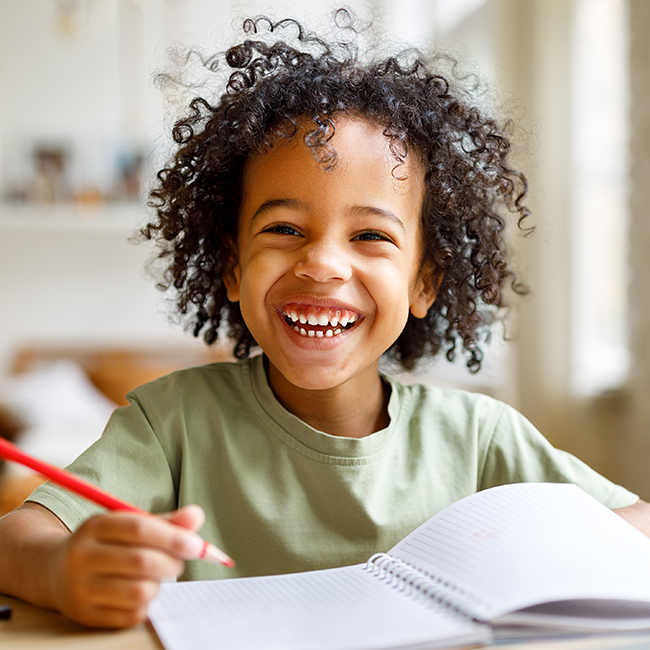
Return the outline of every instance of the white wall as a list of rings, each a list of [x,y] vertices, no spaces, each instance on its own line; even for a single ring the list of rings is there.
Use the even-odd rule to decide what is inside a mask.
[[[119,73],[118,11],[115,3],[93,3],[95,8],[92,14],[80,16],[79,32],[67,33],[55,10],[59,3],[42,0],[27,0],[19,2],[0,0],[0,9],[0,153],[3,190],[7,181],[21,181],[30,172],[32,148],[35,142],[56,143],[75,151],[70,161],[74,177],[88,184],[101,183],[107,172],[108,147],[115,146],[122,135],[123,96]]]
[[[78,218],[57,214],[35,214],[35,209],[29,209],[27,214],[0,216],[0,374],[6,370],[16,349],[26,345],[52,343],[67,345],[189,345],[191,337],[180,328],[169,324],[162,294],[155,289],[151,280],[146,277],[144,267],[150,252],[146,246],[129,243],[129,236],[134,225],[142,216],[133,208],[79,222]]]

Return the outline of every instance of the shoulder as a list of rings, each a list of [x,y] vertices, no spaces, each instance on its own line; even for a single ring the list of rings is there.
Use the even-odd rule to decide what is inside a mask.
[[[131,420],[152,429],[160,439],[178,440],[179,431],[193,432],[200,431],[205,433],[257,424],[264,417],[260,402],[264,403],[266,378],[262,356],[257,356],[245,360],[230,362],[221,362],[192,367],[174,372],[134,389],[127,397],[130,403],[114,414],[124,422]]]
[[[414,453],[410,457],[418,467],[426,467],[429,480],[436,481],[433,489],[437,492],[447,493],[449,502],[476,491],[481,486],[484,468],[496,431],[503,428],[513,430],[509,420],[517,417],[517,413],[504,403],[485,394],[421,383],[405,384],[389,380],[399,403],[394,409],[398,431],[395,438],[403,442],[403,446]]]
[[[479,465],[483,462],[497,430],[506,429],[505,435],[517,435],[516,431],[527,425],[524,418],[503,402],[484,394],[423,383],[406,384],[389,379],[394,397],[394,403],[389,405],[390,416],[402,431],[406,430],[411,444],[426,447],[436,454],[460,454],[468,463],[471,456]]]
[[[181,369],[142,385],[130,392],[127,398],[131,401],[139,401],[162,400],[172,397],[175,401],[180,398],[186,399],[195,396],[201,399],[213,392],[237,394],[244,392],[251,372],[251,365],[255,362],[254,358],[241,361],[225,362],[219,362]]]
[[[504,403],[494,398],[484,394],[465,390],[443,387],[426,383],[404,383],[386,376],[387,380],[406,414],[418,414],[432,417],[441,422],[455,422],[464,426],[481,424],[485,426],[492,422],[496,422],[505,412],[513,410]]]

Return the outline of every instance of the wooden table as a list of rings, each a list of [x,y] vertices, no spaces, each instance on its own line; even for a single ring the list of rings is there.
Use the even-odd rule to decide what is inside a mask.
[[[0,650],[164,650],[150,626],[146,623],[124,631],[91,630],[69,621],[59,614],[38,608],[18,600],[0,595],[0,604],[9,603],[13,608],[11,620],[0,620]],[[650,632],[641,634],[625,635],[614,637],[597,637],[568,640],[521,642],[494,645],[488,647],[509,650],[650,650]]]
[[[50,650],[162,650],[162,646],[150,626],[142,624],[128,630],[117,631],[91,630],[68,620],[59,614],[36,607],[15,599],[0,595],[0,603],[12,605],[12,615],[10,620],[0,620],[0,649],[5,650]]]

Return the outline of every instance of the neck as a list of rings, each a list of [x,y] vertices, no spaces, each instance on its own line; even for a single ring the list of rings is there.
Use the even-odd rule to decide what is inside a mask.
[[[268,373],[269,384],[277,399],[287,410],[307,424],[320,431],[336,436],[361,438],[387,427],[389,423],[388,404],[390,389],[381,379],[376,369],[343,385],[321,390],[303,389],[292,384],[270,363]]]

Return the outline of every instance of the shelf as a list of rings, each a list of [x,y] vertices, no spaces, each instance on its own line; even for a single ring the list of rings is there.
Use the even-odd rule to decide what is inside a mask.
[[[7,232],[68,232],[72,233],[87,232],[133,232],[144,223],[149,215],[147,208],[139,203],[118,203],[95,206],[83,206],[72,203],[65,203],[50,206],[33,204],[0,204],[0,230]]]

